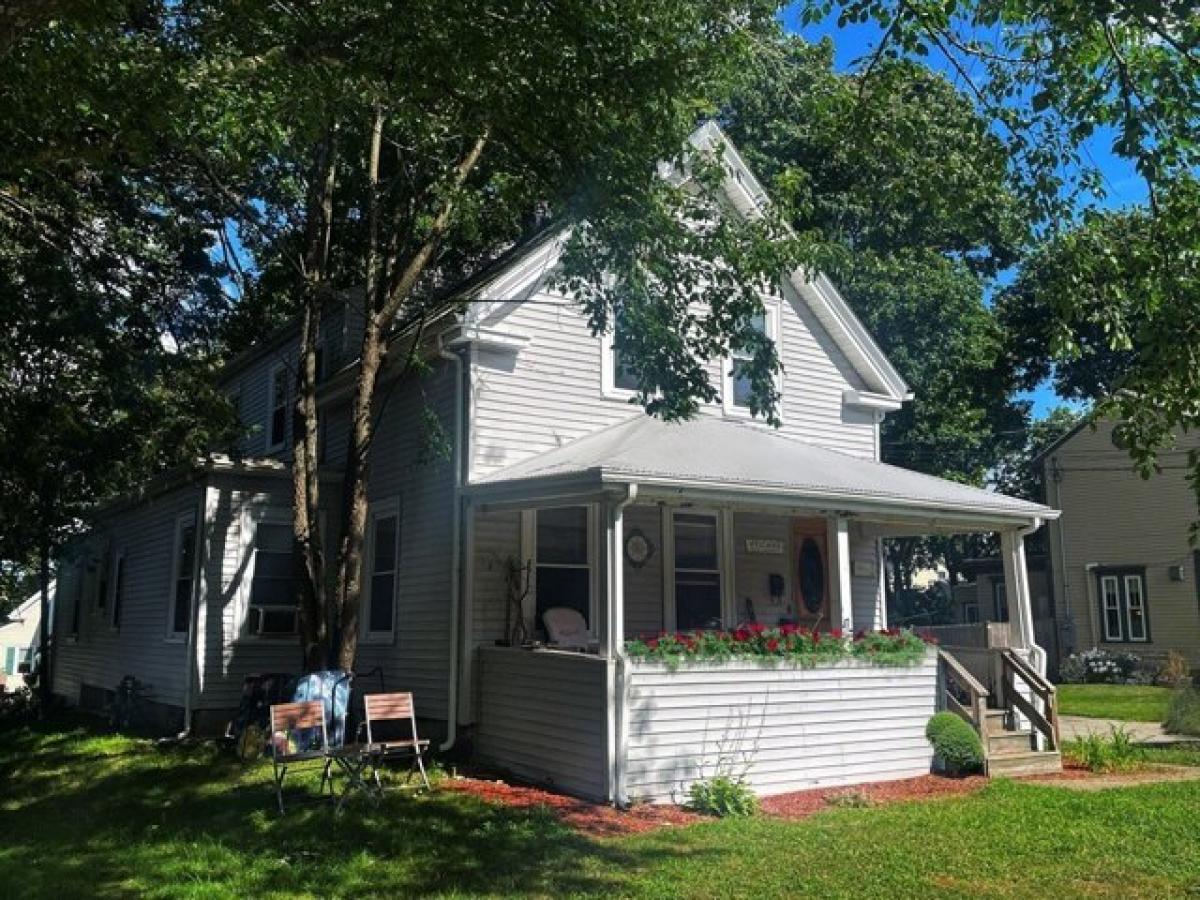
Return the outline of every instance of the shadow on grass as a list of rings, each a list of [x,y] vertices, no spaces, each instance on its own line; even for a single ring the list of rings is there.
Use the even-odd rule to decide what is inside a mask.
[[[0,802],[0,885],[21,885],[21,896],[340,896],[381,896],[620,893],[622,870],[651,864],[672,852],[667,841],[631,854],[612,843],[592,841],[561,825],[546,809],[509,809],[450,792],[421,796],[392,792],[378,805],[353,797],[339,817],[328,803],[292,807],[283,818],[275,813],[269,763],[246,767],[208,745],[159,749],[149,742],[99,735],[83,726],[22,728],[0,735],[0,770],[5,786]],[[296,777],[296,786],[314,793],[318,774],[313,769]]]

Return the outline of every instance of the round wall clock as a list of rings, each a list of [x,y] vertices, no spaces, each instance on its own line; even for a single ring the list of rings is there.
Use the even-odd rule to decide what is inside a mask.
[[[632,566],[640,569],[653,554],[655,548],[640,529],[635,528],[630,531],[625,542],[625,554]]]

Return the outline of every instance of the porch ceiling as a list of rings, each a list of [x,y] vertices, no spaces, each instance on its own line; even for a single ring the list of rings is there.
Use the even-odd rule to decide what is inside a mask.
[[[512,500],[524,496],[534,501],[599,493],[610,485],[637,483],[640,497],[686,497],[694,500],[828,509],[858,514],[911,531],[917,522],[926,530],[1003,528],[1058,517],[1058,510],[996,493],[819,447],[784,436],[765,427],[709,417],[673,424],[640,414],[628,420],[489,475],[468,486],[466,491],[481,502]]]

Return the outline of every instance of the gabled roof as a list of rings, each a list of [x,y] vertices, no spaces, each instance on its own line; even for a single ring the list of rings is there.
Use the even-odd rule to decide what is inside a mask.
[[[811,445],[763,427],[705,416],[681,423],[669,423],[644,415],[638,416],[479,479],[468,489],[483,496],[502,484],[516,490],[522,482],[574,480],[586,486],[621,483],[766,496],[798,503],[818,503],[833,509],[948,515],[976,514],[981,518],[1027,521],[1056,518],[1059,512],[1048,507],[913,471]]]
[[[867,391],[858,393],[862,403],[893,409],[912,397],[912,391],[829,279],[820,273],[811,279],[798,269],[786,275],[787,280],[867,386]],[[516,295],[539,283],[558,262],[570,228],[564,226],[555,232],[545,231],[509,259],[509,266],[494,268],[468,293],[478,302],[471,308],[469,319],[475,323],[486,320]],[[718,153],[728,174],[724,187],[734,208],[747,217],[759,216],[769,202],[767,193],[720,127],[711,121],[698,128],[688,141],[701,151]]]

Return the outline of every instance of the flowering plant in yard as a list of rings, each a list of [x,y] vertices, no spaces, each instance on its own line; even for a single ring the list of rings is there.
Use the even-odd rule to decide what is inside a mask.
[[[792,662],[801,665],[814,665],[848,659],[861,659],[884,665],[910,665],[924,658],[929,644],[911,630],[860,631],[850,636],[838,629],[822,632],[793,625],[770,627],[752,622],[732,630],[722,630],[662,633],[656,636],[645,636],[626,642],[625,651],[631,658],[664,662],[672,666],[688,661],[720,661],[751,658]]]

